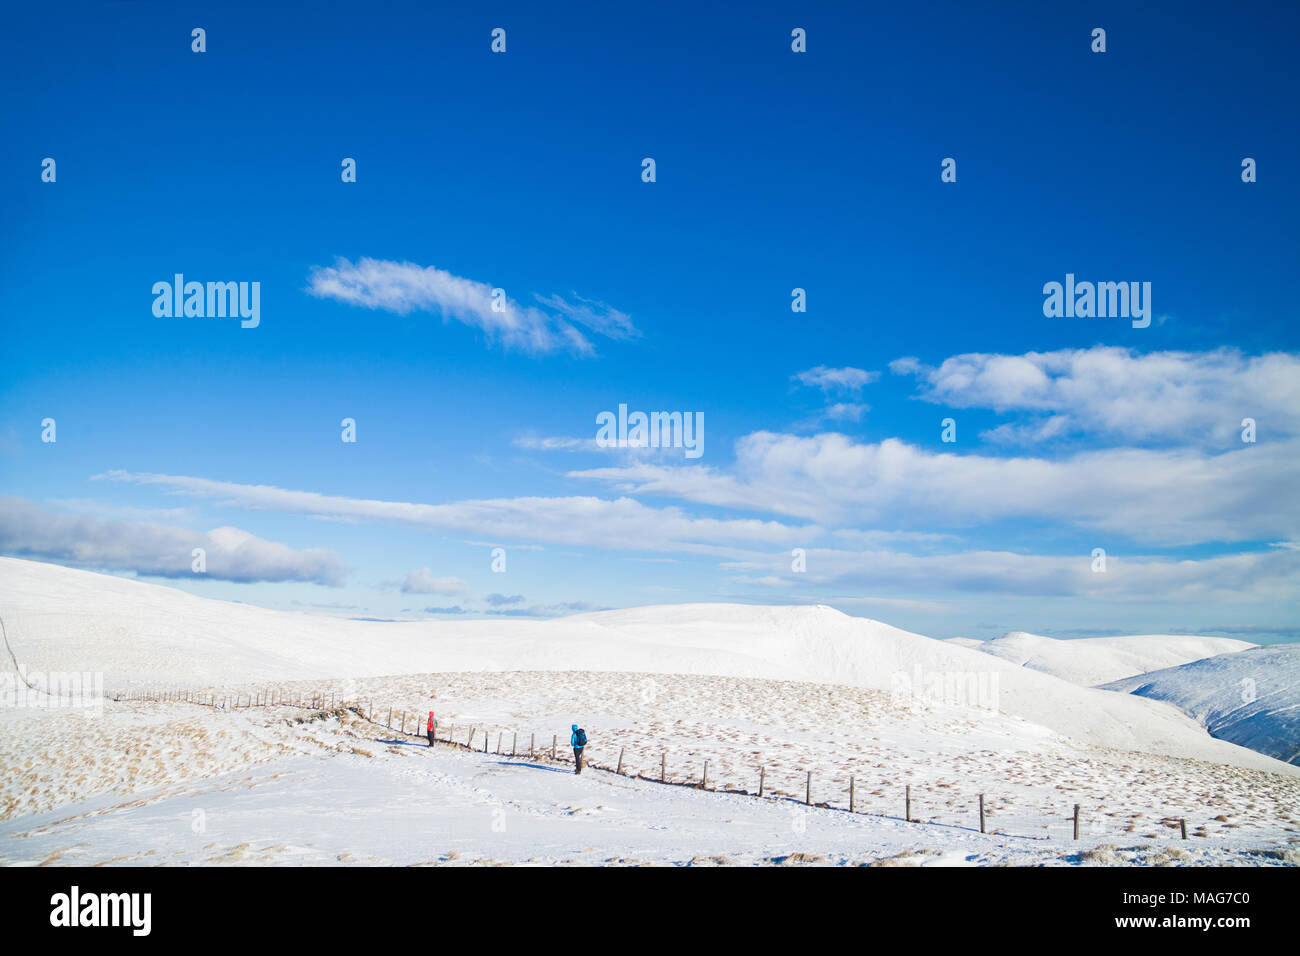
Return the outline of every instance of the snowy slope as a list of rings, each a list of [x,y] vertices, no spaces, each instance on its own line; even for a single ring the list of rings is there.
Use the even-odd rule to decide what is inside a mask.
[[[983,835],[974,826],[934,826],[903,821],[900,815],[847,814],[842,809],[806,808],[795,801],[701,791],[592,772],[579,777],[541,762],[404,745],[370,746],[326,759],[308,756],[280,760],[233,773],[197,777],[138,799],[106,794],[53,811],[0,824],[0,865],[462,865],[514,863],[528,865],[862,865],[917,866],[1181,864],[1294,865],[1298,854],[1276,839],[1219,837],[1179,841],[1082,832],[1080,841]]]
[[[1247,651],[1221,655],[1107,684],[1104,688],[1173,703],[1207,727],[1211,734],[1293,764],[1300,763],[1300,643],[1258,647]]]
[[[1082,686],[1093,686],[1222,654],[1246,650],[1257,645],[1233,639],[1182,635],[1145,635],[1061,640],[1014,630],[994,640],[981,642],[957,638],[962,644],[1030,669],[1049,674]]]
[[[454,671],[574,670],[698,674],[794,680],[888,690],[938,679],[981,679],[994,689],[997,710],[1086,744],[1206,760],[1294,774],[1294,768],[1210,737],[1200,725],[1170,704],[1077,686],[990,655],[821,607],[766,607],[727,605],[686,605],[630,609],[552,620],[385,623],[352,621],[276,611],[201,598],[161,586],[18,559],[0,558],[0,607],[23,665],[33,670],[103,671],[109,689],[146,684],[186,687]]]

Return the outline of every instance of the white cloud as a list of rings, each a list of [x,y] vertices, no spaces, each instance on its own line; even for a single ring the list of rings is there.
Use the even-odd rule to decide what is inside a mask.
[[[646,464],[572,471],[569,476],[606,481],[623,493],[657,495],[721,507],[784,515],[826,524],[923,528],[970,527],[1007,518],[1034,518],[1167,545],[1300,537],[1300,441],[1240,445],[1233,451],[1211,454],[1197,450],[1110,449],[1076,454],[1057,460],[935,452],[894,439],[861,444],[842,434],[829,433],[808,437],[757,431],[736,442],[736,465],[731,473],[712,468]]]
[[[1227,348],[1198,353],[1165,351],[1142,354],[1123,348],[1098,346],[1086,349],[1012,355],[969,353],[950,357],[937,367],[925,366],[912,357],[890,363],[891,372],[916,376],[922,385],[920,398],[955,408],[987,408],[999,412],[1024,412],[1033,416],[1029,421],[999,426],[985,436],[998,441],[1035,442],[1077,433],[1130,442],[1155,442],[1188,445],[1229,444],[1239,440],[1242,418],[1255,418],[1262,436],[1276,438],[1300,435],[1300,356],[1280,352],[1251,357]]]
[[[826,392],[848,392],[855,393],[879,378],[880,372],[871,372],[852,367],[833,368],[820,365],[795,374],[791,377],[807,387],[816,387]]]
[[[427,566],[417,571],[408,572],[401,586],[401,592],[415,594],[463,595],[468,594],[468,588],[465,581],[458,577],[434,577]]]
[[[835,594],[897,592],[902,596],[959,592],[1051,597],[1070,596],[1113,601],[1295,599],[1300,575],[1300,536],[1282,527],[1299,525],[1294,504],[1286,515],[1265,507],[1229,470],[1200,486],[1194,478],[1206,469],[1203,457],[1188,465],[1190,475],[1175,496],[1161,485],[1157,462],[1173,468],[1167,454],[1120,463],[1113,455],[1151,455],[1131,450],[1076,457],[1065,463],[928,454],[897,441],[865,446],[831,434],[809,439],[759,434],[744,455],[754,473],[744,480],[699,469],[650,469],[680,494],[680,479],[702,478],[695,497],[773,504],[809,511],[849,510],[914,513],[927,527],[974,512],[986,518],[1034,510],[1111,528],[1075,555],[1026,554],[993,550],[941,551],[952,543],[948,535],[933,530],[893,531],[692,517],[673,507],[654,509],[627,498],[525,498],[432,505],[353,499],[180,476],[113,474],[104,477],[158,486],[232,506],[345,520],[404,524],[446,532],[472,528],[489,540],[530,540],[615,550],[678,552],[720,556],[746,585],[794,591],[817,586]],[[1137,554],[1117,543],[1127,535],[1202,540],[1209,528],[1242,538],[1266,528],[1278,547],[1191,561]],[[426,568],[407,579],[457,594],[458,579],[435,579]],[[790,547],[807,549],[808,573],[790,573]],[[1109,567],[1104,575],[1092,572],[1090,547],[1106,547]],[[851,551],[817,547],[828,536],[867,550]],[[844,474],[869,476],[867,481],[843,487]],[[920,554],[887,549],[894,543],[921,548]],[[1300,448],[1277,454],[1290,465]],[[1074,516],[1065,509],[1086,504],[1090,510]],[[830,489],[841,497],[832,503],[824,499]]]
[[[865,413],[871,408],[867,405],[860,403],[836,403],[823,410],[822,415],[824,420],[860,421]]]
[[[499,311],[495,310],[492,285],[458,276],[432,266],[362,258],[355,264],[341,257],[331,266],[312,267],[307,291],[315,296],[404,315],[414,311],[437,311],[444,317],[483,331],[490,340],[501,342],[505,347],[540,354],[562,350],[586,355],[595,352],[592,343],[573,323],[579,323],[595,333],[613,338],[629,338],[639,334],[626,314],[599,303],[582,299],[575,305],[557,296],[538,300],[556,310],[550,313],[534,306],[524,306],[507,296],[500,300]]]
[[[239,582],[299,581],[341,587],[346,572],[336,553],[325,549],[294,549],[234,527],[221,527],[205,532],[152,522],[121,521],[79,514],[53,513],[26,499],[11,497],[0,499],[0,552],[67,563],[92,568],[133,571],[139,574],[167,577],[199,577],[192,569],[193,548],[205,549],[206,577]]]

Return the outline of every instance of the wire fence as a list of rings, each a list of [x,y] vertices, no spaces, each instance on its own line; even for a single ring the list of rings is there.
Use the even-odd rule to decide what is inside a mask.
[[[1148,840],[1208,838],[1216,823],[1231,826],[1215,808],[1195,807],[1168,808],[1162,815],[1128,809],[1118,804],[1063,804],[1058,808],[1015,804],[1006,793],[963,792],[948,784],[908,783],[892,777],[834,773],[760,761],[746,767],[735,754],[721,757],[619,746],[617,757],[590,742],[584,752],[583,768],[659,784],[749,796],[799,805],[1003,836],[1050,841],[1097,840],[1108,837]],[[187,703],[227,711],[255,708],[292,707],[326,715],[349,713],[375,726],[401,736],[403,743],[428,738],[426,717],[417,709],[366,700],[347,699],[334,692],[301,692],[274,688],[261,691],[227,693],[185,690],[136,690],[105,693],[106,698],[119,702]],[[440,723],[429,744],[551,764],[574,765],[568,733],[539,737],[536,730],[521,731],[494,725]]]

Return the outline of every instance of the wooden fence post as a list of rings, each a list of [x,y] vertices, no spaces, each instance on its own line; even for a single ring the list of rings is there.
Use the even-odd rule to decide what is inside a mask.
[[[616,770],[616,774],[621,774],[621,770],[623,762],[624,748],[620,748],[620,752],[617,766]]]
[[[703,766],[701,789],[707,789],[707,780],[708,760],[705,758]]]
[[[979,816],[980,832],[985,834],[985,813],[984,794],[979,794]]]
[[[530,734],[530,738],[529,759],[533,759],[535,751],[535,732]]]
[[[661,756],[661,783],[665,781],[666,777],[666,751]]]
[[[1180,818],[1180,825],[1181,839],[1186,840],[1187,838],[1186,823],[1185,818]]]
[[[812,775],[811,771],[807,771],[806,794],[805,802],[807,806],[811,804],[811,783]]]
[[[551,759],[554,760],[556,759],[557,740],[557,735],[553,734],[553,743],[551,755]]]
[[[514,758],[517,753],[517,730],[513,735],[511,757]]]
[[[1079,835],[1079,804],[1074,804],[1073,823],[1073,839],[1078,841]]]
[[[499,755],[501,752],[501,745],[502,733],[499,731],[497,744],[496,749],[496,753]]]
[[[910,807],[910,785],[907,785],[905,789],[905,819],[907,822],[911,822]]]
[[[760,781],[759,785],[758,796],[762,797],[764,792],[765,774],[765,767],[761,765],[760,768]]]
[[[854,796],[855,798],[854,785],[854,778],[851,774],[850,778],[849,793],[849,812],[851,813],[855,812],[855,803]]]
[[[474,736],[475,728],[471,726],[467,740],[467,744],[466,745],[467,749],[472,749],[472,741]]]

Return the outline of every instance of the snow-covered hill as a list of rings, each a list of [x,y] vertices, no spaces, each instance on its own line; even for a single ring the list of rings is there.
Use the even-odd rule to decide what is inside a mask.
[[[1222,654],[1247,650],[1257,645],[1229,638],[1180,635],[1143,635],[1061,640],[1014,630],[990,642],[958,638],[949,641],[993,655],[1017,665],[1049,674],[1082,686],[1093,686]]]
[[[498,621],[388,623],[341,620],[199,598],[171,588],[25,560],[0,558],[0,606],[23,664],[31,670],[104,671],[106,687],[250,685],[268,681],[366,677],[441,671],[614,671],[785,679],[904,692],[914,688],[932,702],[935,687],[962,692],[978,684],[990,699],[955,703],[990,703],[1001,713],[1058,733],[1079,743],[1295,773],[1273,760],[1211,737],[1193,719],[1166,703],[1078,686],[991,655],[822,607],[768,607],[733,605],[677,605],[587,614],[550,621]]]
[[[0,863],[535,862],[926,862],[1008,864],[1295,862],[1300,769],[1217,739],[1170,703],[1076,685],[977,650],[816,607],[682,606],[639,608],[556,620],[392,623],[348,621],[197,598],[171,588],[26,561],[0,559],[0,607],[16,652],[27,670],[103,671],[107,687],[203,688],[244,701],[236,710],[180,700],[122,700],[91,708],[0,708]],[[588,728],[591,771],[576,779],[561,763],[523,755],[562,739],[572,719]],[[427,747],[413,732],[436,707],[443,731],[477,752]],[[350,702],[349,707],[300,705],[312,699]],[[989,833],[977,832],[981,804],[989,815]],[[1076,843],[1071,827],[1076,805],[1082,830]],[[907,793],[913,822],[899,819]],[[207,822],[194,830],[196,806]]]
[[[1172,703],[1206,726],[1211,734],[1293,764],[1300,763],[1300,643],[1258,647],[1244,652],[1225,654],[1107,684],[1104,688]]]

